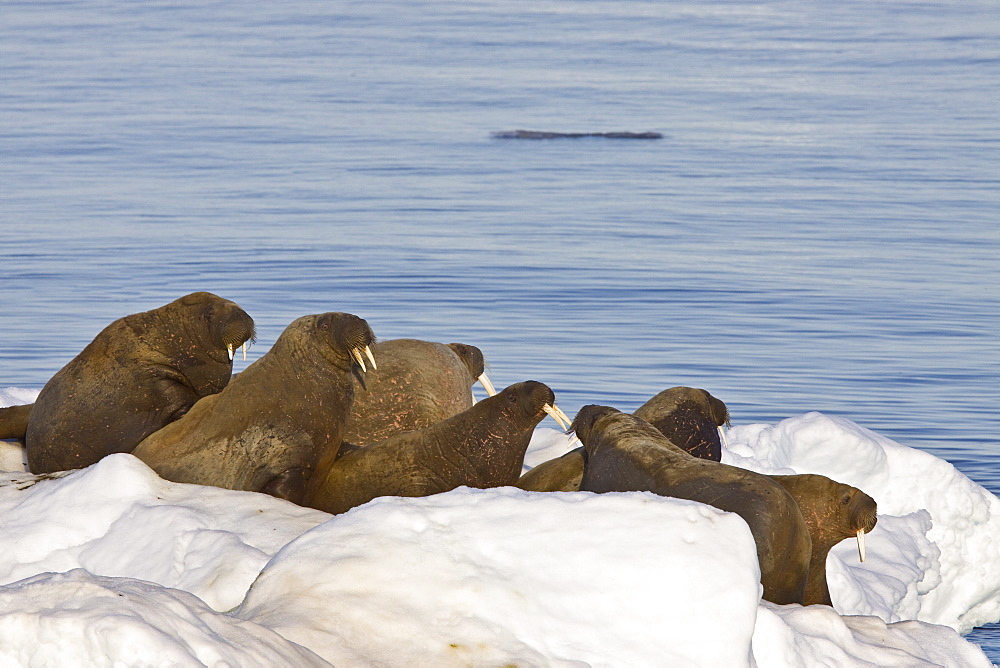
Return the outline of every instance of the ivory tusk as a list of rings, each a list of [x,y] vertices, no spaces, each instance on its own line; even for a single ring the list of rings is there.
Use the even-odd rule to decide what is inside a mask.
[[[717,428],[720,435],[722,444],[724,448],[729,449],[728,442],[723,428],[720,426]]]
[[[232,362],[234,358],[234,346],[231,344],[227,344],[227,348],[228,358]]]
[[[564,412],[555,405],[545,404],[542,409],[557,421],[564,430],[569,429],[571,422]]]
[[[364,350],[366,355],[370,361],[373,368],[373,370],[377,370],[377,365],[374,358],[372,351],[371,352],[370,346],[366,346]]]
[[[242,357],[243,361],[246,361],[246,353],[247,347],[245,342],[241,345]]]
[[[495,388],[485,372],[484,372],[478,376],[478,380],[482,385],[486,391],[489,396],[493,396],[497,394]]]
[[[355,360],[361,368],[363,372],[367,371],[360,349],[356,348],[352,348],[350,351]]]
[[[859,529],[857,532],[857,540],[859,552],[860,560],[863,563],[865,559],[865,550],[864,529]]]

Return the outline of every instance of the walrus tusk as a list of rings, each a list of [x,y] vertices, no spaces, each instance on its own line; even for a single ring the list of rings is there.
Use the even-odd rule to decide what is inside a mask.
[[[363,372],[368,372],[359,348],[352,348],[350,351],[355,360],[361,368]]]
[[[865,559],[865,543],[864,536],[865,532],[864,529],[859,529],[857,532],[857,540],[859,552],[860,560],[863,563]]]
[[[363,350],[370,361],[373,368],[373,370],[377,370],[377,365],[375,359],[369,345]]]
[[[484,371],[483,373],[478,376],[478,380],[482,385],[486,391],[489,396],[495,396],[497,393],[492,383]]]
[[[564,430],[569,429],[571,422],[564,412],[555,405],[545,404],[542,409],[557,421]]]
[[[722,444],[724,448],[729,449],[728,442],[724,431],[721,426],[717,427],[717,428],[720,435]]]
[[[227,349],[229,361],[233,361],[234,357],[234,346],[231,344],[227,344]]]
[[[247,347],[245,342],[241,345],[242,357],[243,361],[246,361],[246,353]]]

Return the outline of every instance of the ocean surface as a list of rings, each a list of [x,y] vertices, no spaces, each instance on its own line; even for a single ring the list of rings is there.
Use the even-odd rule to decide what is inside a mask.
[[[896,441],[937,454],[995,493],[1000,493],[1000,5],[995,2],[650,2],[410,0],[369,3],[291,1],[257,6],[219,2],[4,2],[0,20],[0,385],[39,388],[114,318],[161,305],[194,290],[208,290],[239,302],[258,322],[258,340],[243,368],[266,351],[287,324],[300,315],[336,310],[364,316],[381,339],[405,337],[472,343],[483,349],[497,387],[530,378],[549,383],[567,414],[593,402],[630,410],[674,384],[702,387],[728,403],[734,424],[773,422],[812,410],[843,416]],[[662,139],[497,139],[492,133],[516,129],[563,132],[658,131]],[[1000,660],[1000,636],[994,624],[969,636]]]

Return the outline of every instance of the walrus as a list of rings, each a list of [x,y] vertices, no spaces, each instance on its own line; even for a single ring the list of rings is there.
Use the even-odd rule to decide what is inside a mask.
[[[158,308],[120,318],[106,327],[74,358],[46,383],[30,410],[25,436],[28,465],[32,473],[45,473],[89,466],[110,453],[128,452],[149,435],[185,414],[197,400],[223,390],[231,376],[234,350],[254,340],[254,320],[235,303],[207,292],[194,292]]]
[[[647,401],[633,413],[655,427],[675,445],[693,456],[718,462],[721,458],[721,443],[719,427],[729,422],[728,410],[725,404],[703,389],[679,386],[664,390]],[[582,446],[556,459],[544,462],[528,471],[517,481],[516,486],[529,491],[578,491],[582,480],[586,453]]]
[[[795,500],[803,516],[809,531],[812,546],[809,573],[804,596],[803,605],[819,604],[832,605],[826,574],[826,561],[830,549],[844,539],[857,537],[860,561],[865,560],[864,535],[873,529],[877,521],[877,504],[870,496],[856,488],[817,474],[797,474],[768,476],[783,486]]]
[[[864,562],[864,534],[872,530],[876,522],[877,507],[875,501],[861,490],[835,481],[822,475],[809,474],[767,476],[782,485],[791,494],[804,518],[810,536],[811,554],[807,581],[803,601],[803,605],[820,604],[832,605],[826,578],[826,560],[830,549],[844,539],[857,537],[860,557]],[[586,462],[586,450],[582,447],[573,450],[560,457],[541,463],[520,477],[514,486],[528,491],[549,492],[560,491],[567,492],[580,491]]]
[[[729,412],[724,403],[703,389],[679,386],[667,389],[654,396],[632,413],[654,426],[676,445],[693,456],[717,462],[721,461],[722,445],[719,428],[729,423]]]
[[[325,457],[336,458],[354,393],[353,364],[366,371],[363,353],[375,368],[375,361],[370,348],[375,338],[366,321],[356,315],[333,312],[300,317],[287,326],[269,351],[235,377],[223,391],[200,400],[183,417],[145,438],[132,453],[167,480],[259,492],[301,503],[309,477]]]
[[[24,404],[0,408],[0,440],[17,440],[24,443],[28,423],[33,404]]]
[[[581,409],[574,420],[572,427],[586,449],[587,458],[580,490],[595,492],[649,491],[660,495],[697,501],[740,515],[747,523],[756,542],[764,598],[776,604],[803,603],[811,556],[811,547],[808,527],[794,499],[781,485],[761,474],[692,456],[673,444],[654,427],[637,417],[606,406],[588,405]]]
[[[459,414],[420,430],[399,434],[382,441],[356,448],[346,448],[325,472],[318,470],[304,504],[331,513],[341,513],[381,496],[419,497],[448,491],[463,486],[482,488],[512,485],[517,479],[534,429],[547,413],[569,421],[555,405],[553,390],[538,381],[525,381],[508,387],[496,395],[486,398]]]
[[[478,380],[490,395],[497,393],[485,372],[485,359],[480,349],[472,345],[456,343],[447,344],[411,339],[392,339],[376,343],[372,349],[379,362],[379,371],[356,379],[354,401],[344,434],[344,440],[355,445],[375,443],[396,434],[423,428],[462,412],[473,405],[472,385]]]
[[[622,131],[600,132],[560,132],[538,131],[518,129],[511,131],[497,131],[492,134],[493,138],[504,139],[528,139],[532,140],[547,139],[580,138],[595,137],[617,139],[660,139],[664,136],[660,133],[651,131],[641,132]]]
[[[585,448],[581,446],[557,458],[540,463],[525,473],[515,482],[514,486],[527,491],[548,492],[560,491],[564,492],[579,491],[586,463],[587,454]]]

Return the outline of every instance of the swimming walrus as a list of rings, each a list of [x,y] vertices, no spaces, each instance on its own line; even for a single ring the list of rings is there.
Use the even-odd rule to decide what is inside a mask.
[[[300,504],[309,477],[323,459],[337,457],[354,392],[353,364],[367,370],[362,353],[376,366],[370,348],[375,338],[365,319],[347,313],[326,313],[299,317],[286,328],[268,352],[235,377],[225,389],[196,403],[185,416],[146,438],[132,453],[167,480],[266,493]]]
[[[341,513],[381,496],[419,497],[448,491],[463,486],[482,488],[512,485],[517,479],[535,426],[548,414],[566,419],[555,405],[553,391],[541,382],[527,381],[512,385],[495,395],[484,399],[460,414],[420,430],[399,434],[377,443],[344,450],[326,472],[318,470],[304,504],[330,513]]]
[[[807,525],[794,499],[782,486],[765,476],[743,469],[694,457],[680,449],[653,427],[640,418],[606,406],[588,405],[579,410],[572,427],[586,448],[587,459],[581,484],[581,491],[605,492],[647,491],[666,496],[697,501],[740,515],[747,523],[755,539],[765,599],[778,604],[803,603],[811,556],[811,544]]]
[[[865,556],[863,536],[875,527],[877,520],[877,504],[871,497],[856,488],[817,474],[797,474],[768,476],[783,486],[795,500],[808,527],[812,546],[809,574],[803,601],[804,605],[819,604],[832,605],[826,574],[826,562],[828,553],[833,546],[848,538],[857,537],[860,560],[864,561]]]
[[[729,423],[729,412],[724,403],[703,389],[679,386],[667,389],[654,396],[632,413],[654,426],[676,445],[693,456],[717,462],[721,461],[722,444],[718,428]]]
[[[517,129],[510,131],[499,131],[492,133],[493,138],[504,139],[525,139],[536,140],[543,139],[590,138],[595,137],[617,139],[660,139],[664,136],[659,132],[646,131],[642,132],[622,131],[600,132],[558,132]]]
[[[198,399],[222,391],[231,377],[234,350],[254,338],[254,320],[233,302],[207,292],[195,292],[160,307],[120,318],[103,329],[84,349],[46,383],[31,408],[25,435],[28,467],[35,474],[90,466],[108,454],[131,451],[142,439],[185,414]]]
[[[372,347],[380,368],[375,372],[356,379],[354,401],[344,434],[344,440],[355,445],[374,443],[396,434],[423,428],[470,408],[474,403],[471,387],[478,379],[490,395],[496,393],[485,371],[485,361],[480,349],[472,345],[455,343],[447,344],[411,339],[393,339],[379,342]]]

